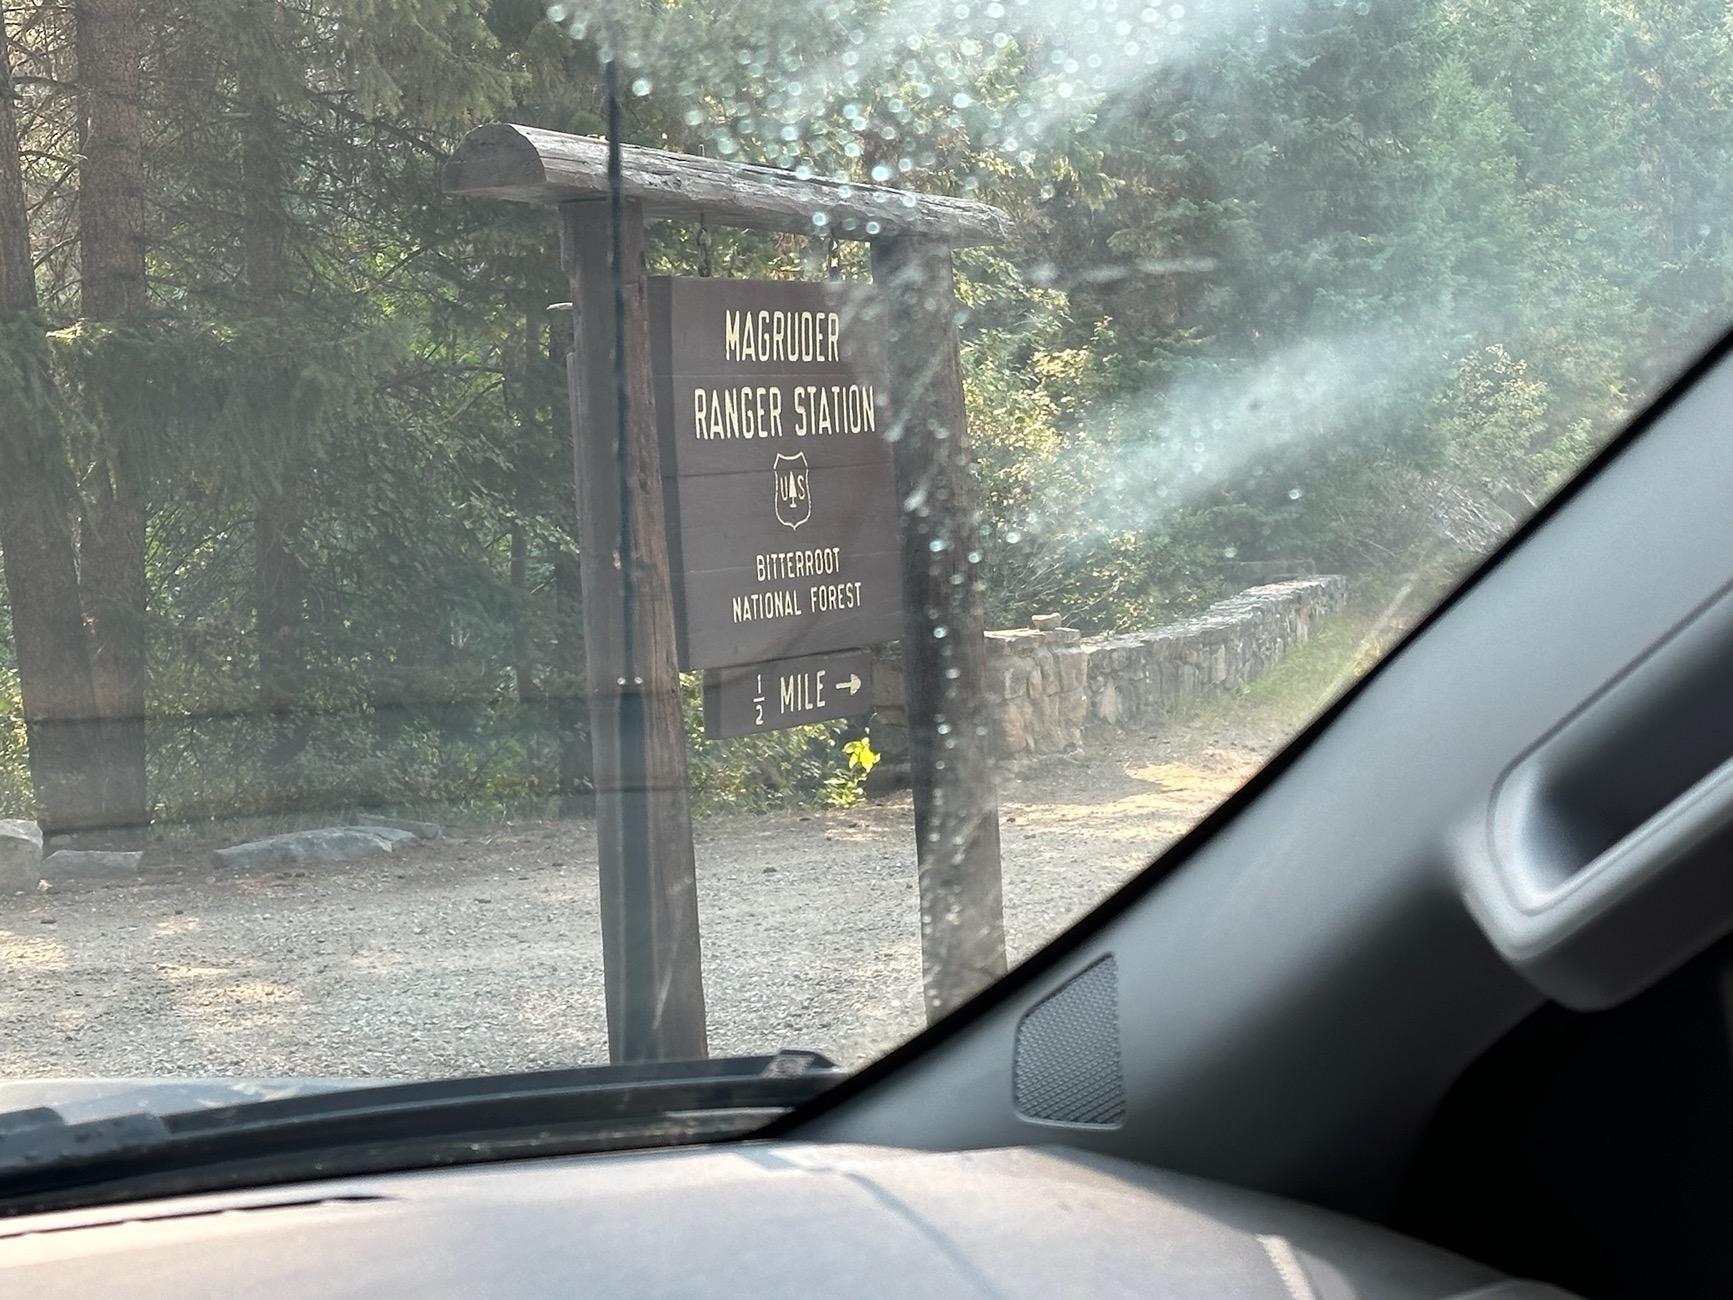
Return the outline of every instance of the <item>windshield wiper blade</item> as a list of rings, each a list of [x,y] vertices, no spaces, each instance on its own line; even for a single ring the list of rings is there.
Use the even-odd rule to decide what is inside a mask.
[[[0,1176],[75,1160],[95,1160],[126,1151],[148,1147],[169,1138],[171,1133],[161,1118],[146,1113],[125,1114],[70,1123],[52,1107],[34,1107],[0,1114]]]
[[[736,1135],[821,1093],[846,1073],[817,1052],[787,1051],[770,1056],[608,1066],[377,1085],[155,1115],[138,1113],[68,1123],[50,1107],[0,1114],[0,1215],[116,1198],[84,1194],[95,1185],[124,1184],[127,1196],[168,1194],[255,1181],[281,1181],[530,1154],[552,1154]]]

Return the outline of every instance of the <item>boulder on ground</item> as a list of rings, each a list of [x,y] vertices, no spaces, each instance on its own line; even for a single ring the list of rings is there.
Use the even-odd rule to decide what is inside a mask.
[[[390,829],[354,826],[296,831],[216,850],[211,854],[216,865],[229,868],[254,868],[310,862],[335,863],[391,853],[404,833],[393,833]]]
[[[0,883],[15,887],[34,886],[39,878],[38,872],[42,856],[42,833],[36,821],[21,819],[0,819]]]
[[[359,831],[384,838],[394,849],[403,845],[416,842],[420,838],[412,831],[397,827],[361,823],[337,829]]]
[[[92,850],[63,850],[50,853],[42,863],[41,876],[53,883],[74,883],[80,881],[122,879],[138,875],[144,855],[142,851]]]
[[[431,822],[407,819],[390,816],[369,814],[357,818],[357,825],[364,828],[375,827],[384,827],[406,831],[418,839],[443,839],[444,831],[442,825]]]

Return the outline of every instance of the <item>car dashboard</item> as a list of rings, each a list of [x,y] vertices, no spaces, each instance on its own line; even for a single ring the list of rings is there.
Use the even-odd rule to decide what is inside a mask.
[[[217,1193],[0,1220],[0,1293],[50,1300],[160,1300],[197,1294],[261,1300],[309,1297],[767,1296],[1028,1297],[1106,1295],[1253,1300],[1468,1300],[1561,1300],[1563,1291],[1503,1278],[1475,1263],[1338,1214],[1061,1146],[939,1153],[878,1147],[760,1141],[679,1150],[516,1161]]]

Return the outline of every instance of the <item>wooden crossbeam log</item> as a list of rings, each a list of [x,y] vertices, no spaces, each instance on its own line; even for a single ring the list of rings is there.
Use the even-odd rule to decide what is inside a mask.
[[[975,201],[818,177],[803,178],[790,171],[628,145],[622,148],[623,198],[639,205],[647,218],[707,219],[711,224],[862,240],[913,234],[953,247],[1009,243],[1015,236],[1014,222],[1001,209]],[[549,204],[607,196],[607,146],[603,139],[509,124],[492,124],[470,131],[446,165],[443,185],[450,194]]]

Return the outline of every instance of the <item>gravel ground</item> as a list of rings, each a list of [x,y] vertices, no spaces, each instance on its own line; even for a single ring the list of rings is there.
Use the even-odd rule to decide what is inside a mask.
[[[202,863],[153,874],[139,883],[0,898],[0,1077],[184,1074],[380,1076],[432,1075],[601,1062],[606,1056],[593,826],[585,822],[530,822],[468,831],[360,863],[217,875]],[[858,1065],[920,1028],[920,964],[911,808],[906,797],[842,812],[723,816],[700,823],[696,844],[711,1050],[719,1055],[803,1045]],[[1001,791],[1006,920],[1012,960],[1024,957],[1109,892],[1240,783],[1270,748],[1256,739],[1183,735],[1127,741],[1075,758],[1047,759],[1005,777]]]

